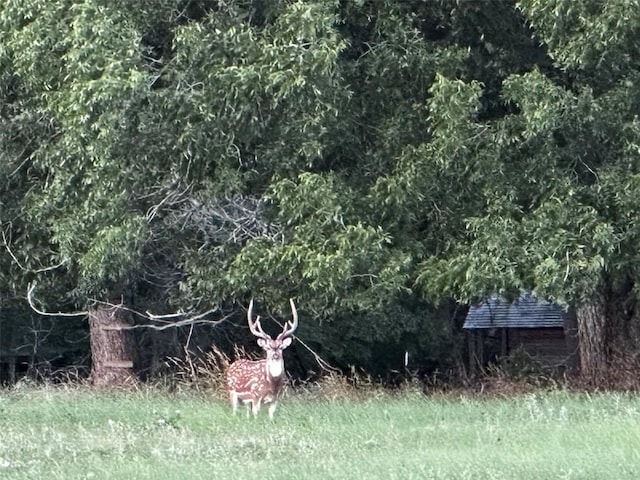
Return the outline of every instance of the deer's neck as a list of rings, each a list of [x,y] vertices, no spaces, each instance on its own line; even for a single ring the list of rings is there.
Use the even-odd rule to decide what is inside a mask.
[[[284,363],[283,359],[266,359],[265,365],[267,376],[274,379],[278,379],[282,377],[284,373]]]

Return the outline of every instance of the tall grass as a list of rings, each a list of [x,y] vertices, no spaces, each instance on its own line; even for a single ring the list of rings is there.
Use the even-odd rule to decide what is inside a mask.
[[[512,398],[432,397],[409,391],[397,396],[376,392],[360,400],[340,399],[317,401],[308,394],[294,394],[285,399],[273,422],[264,415],[256,419],[231,415],[228,404],[196,394],[166,394],[154,391],[100,393],[83,388],[28,388],[0,392],[0,478],[5,479],[311,479],[635,479],[640,478],[640,398],[622,394],[575,394],[564,392],[526,394]]]

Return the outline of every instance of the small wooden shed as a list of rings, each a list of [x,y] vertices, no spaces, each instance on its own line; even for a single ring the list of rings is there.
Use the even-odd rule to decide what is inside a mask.
[[[469,342],[469,362],[472,373],[479,367],[483,367],[490,361],[502,356],[506,356],[515,349],[519,349],[549,365],[569,368],[573,368],[576,362],[577,342],[575,332],[575,320],[559,306],[542,300],[528,292],[523,292],[515,302],[509,302],[497,295],[469,309],[463,328],[467,331]]]

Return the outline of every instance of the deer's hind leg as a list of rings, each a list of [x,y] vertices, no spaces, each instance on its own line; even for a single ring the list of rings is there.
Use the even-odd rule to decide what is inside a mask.
[[[232,406],[233,415],[236,415],[238,407],[239,402],[239,398],[238,393],[234,391],[230,391],[229,394],[230,401]]]

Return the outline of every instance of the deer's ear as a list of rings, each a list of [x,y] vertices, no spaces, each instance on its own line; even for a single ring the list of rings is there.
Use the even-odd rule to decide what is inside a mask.
[[[291,344],[292,340],[292,338],[288,337],[289,338],[285,338],[282,342],[282,344],[281,344],[283,349],[287,347]]]
[[[266,349],[267,345],[266,340],[262,338],[258,338],[257,341],[258,345],[264,349]]]

